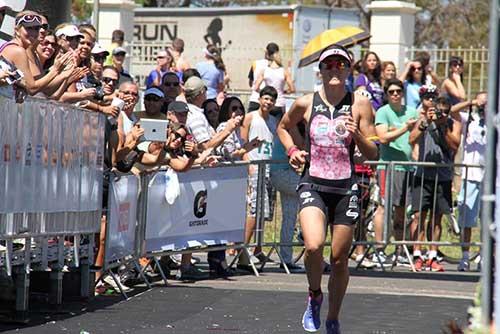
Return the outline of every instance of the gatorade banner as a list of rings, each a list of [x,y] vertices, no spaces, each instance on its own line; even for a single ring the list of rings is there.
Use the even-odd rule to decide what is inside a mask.
[[[246,215],[246,199],[248,170],[248,166],[238,166],[236,167],[191,170],[185,173],[178,173],[176,177],[169,173],[162,172],[150,177],[148,193],[146,232],[145,236],[147,252],[171,250],[178,250],[192,247],[223,244],[230,242],[244,242],[244,230]]]
[[[108,208],[109,208],[108,217],[106,228],[105,263],[107,264],[134,254],[137,219],[137,210],[139,181],[138,177],[131,175],[122,176],[117,180],[110,181]]]

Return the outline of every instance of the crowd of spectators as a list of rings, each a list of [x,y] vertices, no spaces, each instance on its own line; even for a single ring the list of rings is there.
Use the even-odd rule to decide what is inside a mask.
[[[137,173],[158,166],[167,166],[177,172],[187,171],[193,164],[213,165],[220,161],[251,160],[284,160],[288,157],[276,134],[276,127],[286,110],[285,94],[294,92],[295,88],[289,69],[283,66],[277,43],[268,43],[263,58],[253,62],[249,75],[249,82],[252,92],[247,114],[241,99],[223,92],[228,80],[226,67],[219,48],[210,44],[203,50],[204,60],[192,67],[184,55],[184,41],[177,39],[156,54],[156,64],[144,82],[136,82],[125,67],[127,54],[124,32],[118,30],[113,32],[111,45],[106,49],[96,41],[96,29],[90,24],[74,25],[66,22],[52,29],[45,15],[31,11],[23,11],[16,16],[13,39],[0,46],[1,61],[9,62],[12,70],[0,70],[0,80],[4,93],[14,95],[19,103],[28,95],[74,104],[82,108],[106,115],[105,144],[105,170]],[[440,80],[433,70],[429,55],[424,53],[408,63],[398,76],[393,62],[380,60],[375,52],[367,52],[362,59],[353,65],[353,75],[346,84],[354,94],[368,95],[372,104],[381,161],[421,161],[453,164],[463,142],[463,155],[465,163],[482,163],[484,159],[485,139],[484,113],[487,94],[481,91],[473,101],[467,101],[462,79],[464,63],[460,57],[451,57],[448,77]],[[401,165],[394,170],[392,189],[394,212],[394,238],[403,241],[406,209],[411,204],[412,211],[410,233],[412,240],[424,241],[428,234],[431,241],[439,241],[441,234],[441,216],[452,213],[452,190],[460,191],[459,202],[465,241],[471,241],[471,230],[477,220],[482,178],[482,172],[461,173],[467,187],[452,186],[454,171],[450,169],[415,168]],[[298,181],[298,174],[287,164],[275,164],[266,169],[266,216],[273,211],[273,187],[280,193],[282,216],[281,241],[285,244],[291,242],[294,234],[298,201],[294,188]],[[250,208],[245,234],[246,243],[251,240],[255,227],[257,169],[250,165],[248,203]],[[140,124],[143,118],[170,121],[164,142],[147,142]],[[438,247],[432,246],[425,256],[418,245],[412,248],[416,269],[444,270],[438,259]],[[226,263],[224,250],[207,254],[211,277],[226,277],[232,274]],[[356,169],[360,177],[377,178],[382,197],[385,193],[385,167],[368,168],[360,162]],[[177,263],[180,279],[200,277],[193,258],[187,253]],[[366,258],[362,264],[366,268],[385,265],[390,260],[380,245],[371,258]],[[240,256],[239,268],[248,269],[250,264],[269,260],[257,247],[251,257]],[[382,242],[384,202],[378,206],[374,221],[375,241]],[[292,247],[284,245],[279,249],[283,260],[291,270],[303,269],[292,262]],[[103,247],[106,218],[104,214],[96,266],[102,267],[104,259]],[[460,270],[469,270],[469,247],[464,247]],[[136,113],[140,92],[141,85],[145,87],[143,111]],[[166,258],[161,262],[175,269],[176,258]],[[363,248],[358,248],[353,256],[361,261]],[[297,129],[297,137],[303,135],[304,129]],[[397,258],[398,262],[405,263],[409,259]]]

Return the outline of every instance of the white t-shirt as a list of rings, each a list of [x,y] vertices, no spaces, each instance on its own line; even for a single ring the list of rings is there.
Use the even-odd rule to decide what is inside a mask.
[[[248,138],[249,142],[258,136],[259,139],[264,141],[259,148],[251,150],[248,154],[249,160],[269,160],[272,158],[274,137],[276,134],[276,130],[278,122],[275,116],[269,115],[267,121],[260,115],[258,111],[252,112],[252,118],[249,129]]]
[[[254,73],[254,81],[258,79],[257,78],[264,69],[268,67],[269,63],[270,62],[266,59],[255,60],[255,65],[253,73]],[[258,90],[258,91],[252,89],[252,92],[249,101],[259,103],[259,91],[266,86],[266,83],[263,81],[260,86]]]
[[[486,126],[484,118],[481,118],[478,113],[474,112],[471,115],[471,120],[467,129],[467,123],[469,119],[469,112],[461,112],[462,126],[462,141],[464,150],[463,159],[463,164],[478,164],[485,165],[486,141]],[[467,175],[467,180],[478,182],[482,182],[484,175],[484,168],[468,168]],[[462,179],[466,179],[466,169],[465,166],[462,170]],[[467,136],[465,136],[467,130]]]

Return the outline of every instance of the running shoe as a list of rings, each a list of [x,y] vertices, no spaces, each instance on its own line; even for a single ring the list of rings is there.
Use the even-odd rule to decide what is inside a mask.
[[[433,272],[444,272],[444,267],[436,260],[438,259],[431,259],[427,260],[426,266],[428,269],[429,270]]]
[[[422,270],[424,266],[424,260],[419,256],[416,258],[414,258],[414,266],[416,271],[422,271]]]
[[[457,270],[461,272],[470,271],[470,263],[468,259],[465,259],[463,257],[458,265]]]
[[[377,267],[377,268],[386,267],[391,267],[393,262],[391,257],[387,256],[383,251],[379,251],[378,253],[373,253],[371,260]]]
[[[321,306],[323,299],[323,294],[316,298],[312,298],[311,295],[308,296],[307,307],[302,319],[302,324],[305,331],[310,332],[315,332],[319,330],[321,325],[320,312]]]
[[[371,269],[377,266],[378,265],[366,257],[363,258],[363,254],[358,254],[355,259],[356,263],[362,262],[360,264],[360,268],[369,269]]]
[[[340,328],[340,324],[338,320],[327,320],[325,324],[327,334],[341,334]]]

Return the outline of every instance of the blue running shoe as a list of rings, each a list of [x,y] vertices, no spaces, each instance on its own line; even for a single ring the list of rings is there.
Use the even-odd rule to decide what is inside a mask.
[[[327,334],[341,334],[340,329],[340,324],[338,320],[327,320],[325,325]]]
[[[320,312],[321,306],[323,299],[323,293],[318,298],[312,298],[309,294],[308,298],[307,307],[302,319],[302,324],[305,331],[310,332],[314,332],[318,331],[321,325]]]

